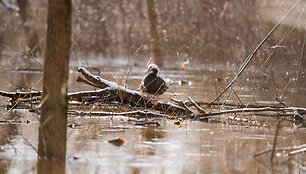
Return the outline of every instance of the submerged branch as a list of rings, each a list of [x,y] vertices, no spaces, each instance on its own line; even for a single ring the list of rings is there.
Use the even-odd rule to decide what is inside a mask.
[[[271,163],[272,162],[274,157],[276,146],[279,133],[280,125],[282,120],[278,117],[278,120],[276,128],[274,137],[273,142],[272,151],[270,159]]]
[[[297,150],[301,150],[302,151],[306,148],[306,144],[301,144],[303,145],[288,147],[284,147],[280,148],[276,147],[275,150],[275,151],[293,151],[293,152]],[[259,156],[268,152],[273,151],[273,148],[269,148],[264,150],[263,150],[259,152],[254,155],[253,154],[253,158],[255,158]],[[288,154],[293,153],[291,152]]]

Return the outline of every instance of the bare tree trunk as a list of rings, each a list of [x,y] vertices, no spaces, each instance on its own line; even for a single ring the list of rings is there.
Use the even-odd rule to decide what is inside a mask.
[[[158,26],[157,17],[155,9],[155,4],[154,0],[147,0],[148,10],[149,21],[150,25],[151,37],[151,41],[153,52],[154,60],[155,62],[158,66],[162,66],[163,64],[163,62],[161,56],[161,52],[159,44],[159,39],[157,27]]]
[[[66,142],[66,134],[67,112],[67,98],[69,59],[71,39],[71,0],[48,0],[48,16],[47,23],[46,46],[44,65],[43,96],[39,132],[39,137],[38,152],[39,156],[38,165],[38,173],[50,173],[65,172]],[[54,172],[52,166],[49,170],[44,161],[49,160],[57,161],[53,164],[60,164],[61,171],[56,167],[54,167]]]

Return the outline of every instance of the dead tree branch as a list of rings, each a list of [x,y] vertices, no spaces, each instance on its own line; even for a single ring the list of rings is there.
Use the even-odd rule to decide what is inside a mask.
[[[189,108],[186,104],[188,102],[185,101],[172,98],[170,99],[175,102],[179,105],[179,106],[184,107],[189,114],[195,115],[193,111],[191,111],[193,110]]]
[[[297,154],[306,152],[306,147],[304,148],[292,151],[288,154],[288,156],[295,155]]]
[[[204,111],[205,110],[201,108],[190,96],[188,98],[189,100],[196,108],[200,113],[207,113]]]
[[[213,106],[218,107],[218,106],[227,107],[234,108],[232,107],[239,108],[263,108],[267,107],[278,108],[284,108],[284,106],[279,106],[267,105],[251,104],[238,104],[218,102],[210,103],[212,102],[206,102],[198,101],[196,102],[199,106],[204,105],[211,107]],[[192,105],[192,103],[190,102],[185,103],[189,106],[190,105]]]

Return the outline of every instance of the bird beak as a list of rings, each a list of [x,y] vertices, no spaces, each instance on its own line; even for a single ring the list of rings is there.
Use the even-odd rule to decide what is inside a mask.
[[[149,72],[150,70],[149,68],[145,73]]]

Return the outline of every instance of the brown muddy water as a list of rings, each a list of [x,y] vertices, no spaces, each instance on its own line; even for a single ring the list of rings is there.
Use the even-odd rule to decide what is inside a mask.
[[[304,154],[297,155],[287,160],[278,152],[273,163],[269,163],[270,153],[265,154],[255,159],[251,157],[258,152],[272,146],[276,123],[276,119],[266,118],[255,118],[262,123],[258,127],[247,124],[237,125],[222,123],[209,123],[198,121],[184,120],[180,126],[174,124],[174,120],[160,120],[160,126],[151,125],[143,126],[138,126],[133,122],[129,122],[127,117],[111,117],[69,116],[68,123],[76,126],[67,128],[67,150],[66,173],[259,173],[305,173],[305,164],[306,158]],[[22,109],[7,111],[7,98],[0,97],[1,110],[0,114],[1,120],[12,120],[12,123],[0,123],[1,134],[0,139],[0,173],[37,173],[37,153],[39,116]],[[178,66],[162,68],[161,74],[171,85],[168,93],[160,97],[160,100],[167,102],[172,97],[186,100],[188,96],[192,96],[195,100],[208,102],[228,83],[227,78],[231,79],[233,75],[230,71],[235,71],[236,67],[229,67],[225,69],[208,65],[201,67],[189,67],[185,69]],[[143,65],[133,65],[131,71],[128,70],[127,61],[115,62],[119,66],[112,66],[100,65],[89,61],[90,65],[97,66],[91,69],[92,73],[99,75],[107,79],[119,82],[123,79],[132,90],[137,88],[143,76]],[[23,88],[41,90],[41,82],[42,72],[38,70],[20,70],[2,69],[0,74],[2,81],[0,89],[6,91],[12,91]],[[235,88],[242,102],[262,104],[275,104],[275,90],[271,84],[264,82],[259,82],[266,85],[253,86],[254,82],[243,77],[240,83]],[[306,128],[293,128],[292,123],[283,121],[281,125],[277,145],[281,147],[306,144]],[[69,87],[70,92],[82,90],[93,90],[93,88],[74,82],[78,75],[76,68],[71,68]],[[296,88],[297,95],[294,99],[295,106],[305,107],[306,88]],[[121,137],[126,142],[121,146],[115,146],[107,141]],[[254,118],[253,115],[237,115],[242,118]],[[277,92],[289,92],[294,89],[287,88]],[[235,102],[236,98],[230,97],[227,102]],[[72,62],[72,67],[76,67],[80,63]],[[286,95],[285,99],[289,100],[291,95]],[[256,75],[256,80],[264,78]],[[124,74],[129,74],[127,79]]]

